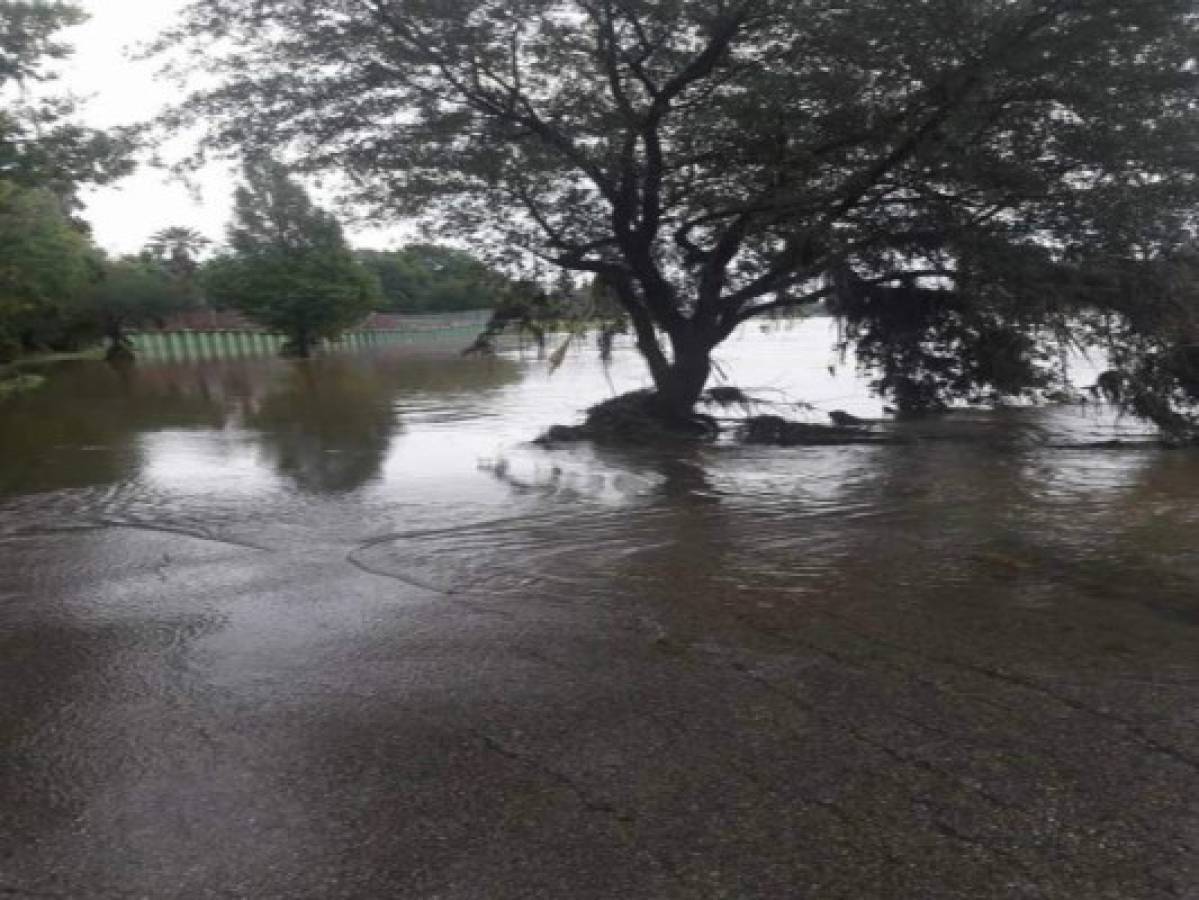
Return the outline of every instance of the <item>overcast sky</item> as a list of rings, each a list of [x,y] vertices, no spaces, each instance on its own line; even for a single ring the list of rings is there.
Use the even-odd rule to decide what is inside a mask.
[[[92,19],[66,33],[75,48],[75,55],[64,69],[59,85],[89,100],[83,113],[86,121],[100,127],[131,123],[151,117],[177,94],[171,85],[156,80],[154,64],[131,61],[128,50],[139,42],[153,38],[169,21],[185,0],[81,0]],[[111,187],[87,192],[85,218],[91,223],[96,242],[113,252],[131,252],[140,248],[150,234],[172,224],[193,227],[216,240],[222,237],[229,213],[232,182],[230,174],[219,170],[203,173],[199,196],[192,196],[187,188],[163,173],[142,165],[137,173]]]
[[[65,66],[59,86],[90,99],[85,112],[86,121],[101,128],[150,118],[179,94],[174,85],[155,79],[156,64],[132,61],[129,50],[159,33],[185,4],[185,0],[78,0],[92,19],[66,33],[76,47],[73,59]],[[97,243],[116,254],[139,250],[149,235],[164,227],[177,225],[195,228],[215,240],[222,239],[230,212],[233,174],[225,168],[211,169],[198,178],[197,194],[162,172],[143,165],[135,174],[113,186],[87,193],[85,218],[91,223]],[[359,243],[375,246],[390,244],[406,233],[403,229],[353,234]]]

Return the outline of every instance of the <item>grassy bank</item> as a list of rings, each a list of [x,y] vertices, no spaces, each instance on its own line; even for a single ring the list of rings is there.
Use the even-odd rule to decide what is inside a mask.
[[[103,348],[99,346],[84,350],[67,352],[53,352],[24,354],[8,362],[0,363],[0,378],[9,377],[27,368],[60,361],[87,359],[102,359],[104,354]]]
[[[0,402],[11,396],[38,388],[47,381],[43,375],[17,373],[8,375],[0,374]]]
[[[45,353],[24,355],[11,362],[0,364],[0,401],[15,395],[36,389],[46,382],[45,376],[31,370],[46,364],[62,361],[84,359],[101,359],[104,351],[98,347],[89,350],[63,353]]]

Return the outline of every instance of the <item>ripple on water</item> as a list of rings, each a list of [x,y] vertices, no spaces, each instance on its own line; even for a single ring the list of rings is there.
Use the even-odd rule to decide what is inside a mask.
[[[11,485],[0,507],[0,535],[102,526],[153,529],[276,549],[333,548],[370,568],[447,590],[491,590],[507,596],[536,589],[576,596],[711,583],[837,593],[847,586],[990,583],[1067,562],[1135,547],[1179,567],[1188,559],[1185,539],[1198,519],[1195,457],[1138,444],[1146,429],[1091,407],[962,412],[935,421],[886,425],[910,442],[893,446],[758,448],[728,444],[672,450],[529,446],[526,442],[552,423],[573,421],[591,401],[645,384],[644,367],[626,344],[605,368],[588,347],[576,350],[552,378],[532,353],[488,362],[393,353],[319,361],[310,367],[276,361],[144,367],[122,382],[102,370],[71,369],[30,404],[8,408],[0,459],[30,491]],[[811,322],[790,331],[744,333],[720,351],[728,381],[821,419],[834,407],[878,415],[860,377],[841,366],[831,374],[820,361],[830,343],[828,322]],[[39,452],[38,434],[57,450]]]

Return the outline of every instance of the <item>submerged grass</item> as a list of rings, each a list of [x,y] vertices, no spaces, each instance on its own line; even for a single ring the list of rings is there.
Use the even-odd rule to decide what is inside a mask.
[[[6,375],[0,372],[0,401],[15,395],[39,388],[46,382],[46,378],[42,375],[17,373]]]
[[[51,363],[76,360],[97,360],[103,358],[103,351],[97,347],[81,351],[25,354],[7,363],[0,363],[0,400],[39,388],[46,382],[47,377],[29,369]]]

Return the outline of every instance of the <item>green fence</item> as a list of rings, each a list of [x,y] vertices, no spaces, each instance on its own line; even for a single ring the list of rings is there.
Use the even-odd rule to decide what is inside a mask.
[[[175,331],[145,331],[130,335],[137,355],[146,360],[191,361],[277,356],[286,340],[283,334],[238,330],[179,330]],[[457,314],[445,317],[420,316],[394,330],[349,331],[336,341],[324,342],[322,348],[325,352],[351,351],[398,344],[431,344],[457,342],[465,346],[477,335],[486,321],[488,312],[475,314]]]

